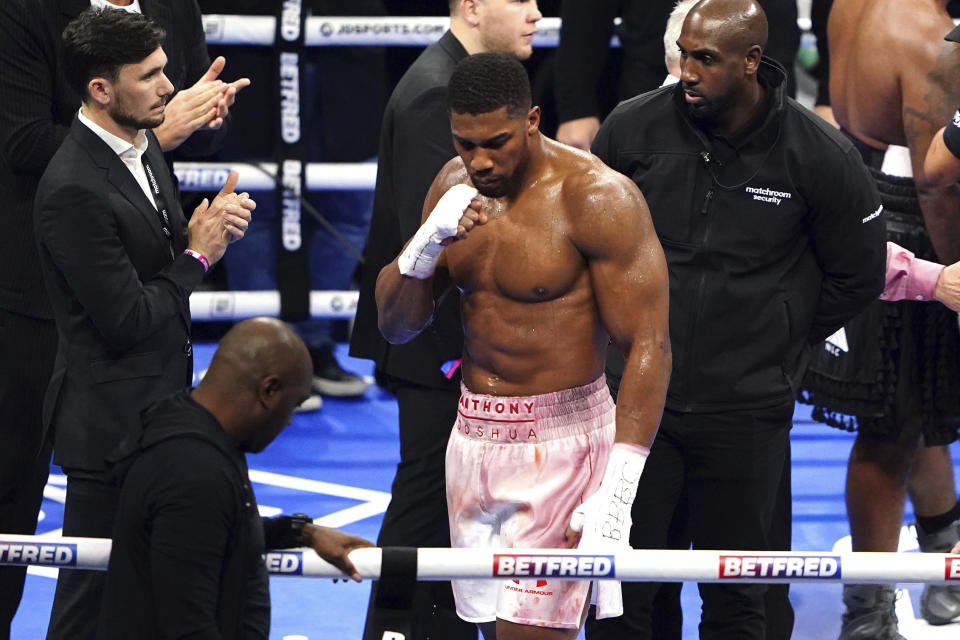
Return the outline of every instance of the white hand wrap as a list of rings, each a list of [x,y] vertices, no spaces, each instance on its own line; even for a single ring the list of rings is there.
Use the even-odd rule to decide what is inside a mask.
[[[444,247],[440,243],[449,237],[456,236],[460,219],[472,200],[478,193],[476,189],[466,184],[459,184],[450,188],[440,199],[433,210],[414,236],[398,259],[399,270],[402,275],[420,279],[427,279],[433,275],[438,257]]]
[[[646,447],[625,443],[615,443],[612,449],[600,488],[583,502],[572,514],[570,522],[571,529],[582,532],[578,548],[593,553],[605,553],[630,549],[629,536],[632,523],[631,511],[640,477],[649,451]],[[600,580],[595,582],[591,594],[591,604],[596,605],[596,615],[598,619],[620,616],[623,612],[620,580]]]
[[[632,522],[631,511],[640,477],[649,451],[646,447],[625,443],[615,443],[612,449],[600,488],[575,509],[571,517],[570,526],[574,531],[583,531],[578,548],[583,549],[611,547],[629,548],[629,535]]]

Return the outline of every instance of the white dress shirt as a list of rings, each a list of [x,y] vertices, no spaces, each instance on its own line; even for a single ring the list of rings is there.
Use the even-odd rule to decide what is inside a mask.
[[[78,117],[81,123],[88,127],[110,147],[119,157],[131,172],[150,202],[156,209],[156,205],[141,158],[148,145],[148,141],[144,130],[139,130],[133,144],[132,144],[104,129],[85,116],[81,107]]]

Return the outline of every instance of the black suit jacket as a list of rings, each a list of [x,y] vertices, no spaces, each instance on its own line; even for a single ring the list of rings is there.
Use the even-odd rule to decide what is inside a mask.
[[[55,462],[67,468],[94,470],[106,469],[105,458],[131,429],[138,428],[140,411],[155,400],[190,385],[192,374],[192,352],[190,338],[189,294],[201,281],[204,273],[199,261],[182,253],[186,246],[186,223],[172,176],[164,168],[162,151],[151,131],[147,133],[149,145],[145,154],[152,166],[171,218],[172,244],[164,237],[156,210],[124,163],[109,146],[79,120],[74,120],[69,133],[39,181],[35,209],[35,225],[42,269],[58,329],[59,343],[54,370],[44,403],[44,427],[54,430]]]
[[[436,311],[432,325],[407,345],[389,345],[378,329],[375,284],[380,270],[397,256],[405,243],[420,227],[424,200],[434,178],[446,162],[455,155],[447,110],[447,85],[456,65],[468,53],[450,31],[422,53],[404,75],[391,95],[382,121],[377,176],[371,227],[364,255],[359,301],[350,347],[350,355],[374,360],[379,370],[397,378],[436,388],[457,387],[460,375],[448,381],[439,370],[445,361],[462,356],[463,343],[458,291],[451,290]]]
[[[1,0],[0,5],[0,203],[0,219],[4,230],[0,237],[0,307],[25,315],[49,319],[52,313],[40,274],[32,221],[33,201],[41,174],[67,134],[71,122],[80,106],[80,98],[67,84],[58,64],[60,35],[68,22],[90,6],[90,0]],[[143,13],[157,21],[168,32],[163,49],[169,58],[165,72],[177,90],[195,82],[210,67],[197,0],[140,0]],[[194,156],[212,152],[226,131],[196,132],[176,151],[177,155]]]

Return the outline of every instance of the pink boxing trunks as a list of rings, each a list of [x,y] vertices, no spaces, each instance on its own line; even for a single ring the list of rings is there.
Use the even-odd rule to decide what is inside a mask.
[[[450,437],[446,457],[446,482],[452,547],[566,548],[565,531],[573,510],[599,487],[615,436],[615,408],[603,377],[589,384],[548,394],[524,397],[505,397],[473,394],[463,386],[457,419]],[[579,628],[590,583],[587,581],[540,580],[503,581],[487,580],[459,580],[452,583],[459,616],[476,624],[500,618],[520,624],[561,628]]]

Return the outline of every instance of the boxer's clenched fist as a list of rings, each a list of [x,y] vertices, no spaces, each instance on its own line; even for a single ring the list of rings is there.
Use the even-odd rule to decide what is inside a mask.
[[[485,222],[485,215],[481,212],[476,189],[465,184],[459,184],[452,187],[443,195],[398,259],[398,267],[402,275],[420,279],[427,279],[433,275],[438,257],[444,247],[455,241],[464,239],[476,225]]]

